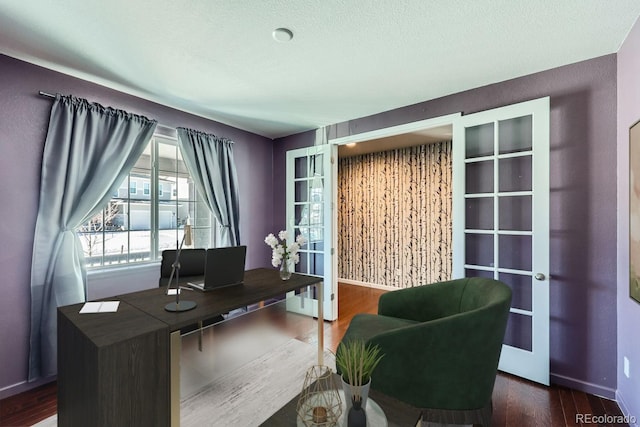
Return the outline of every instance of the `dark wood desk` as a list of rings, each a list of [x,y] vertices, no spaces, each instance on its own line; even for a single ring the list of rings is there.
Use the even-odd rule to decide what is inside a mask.
[[[169,335],[167,325],[128,304],[121,302],[117,313],[78,314],[83,304],[72,305],[59,308],[57,317],[58,339],[58,363],[57,392],[58,426],[82,426],[151,425],[166,426],[170,415],[169,410]]]
[[[194,291],[183,291],[180,297],[197,302],[197,308],[186,312],[166,312],[164,306],[176,298],[172,295],[166,295],[166,288],[156,288],[107,299],[121,301],[117,313],[78,314],[82,304],[60,307],[58,311],[58,421],[60,426],[113,426],[118,425],[155,426],[178,426],[180,422],[180,329],[203,322],[224,313],[312,285],[321,290],[322,278],[294,273],[288,281],[281,281],[278,270],[262,268],[246,271],[244,284],[208,292]],[[318,292],[318,335],[319,344],[318,357],[321,364],[323,355],[322,292]]]
[[[319,283],[323,278],[298,274],[293,274],[289,280],[281,281],[278,270],[261,268],[245,271],[244,284],[235,286],[222,288],[208,292],[183,290],[180,299],[196,301],[197,308],[184,312],[169,312],[164,309],[166,304],[175,300],[175,295],[166,295],[166,287],[151,289],[119,296],[113,299],[124,301],[159,320],[165,323],[172,332],[231,311],[235,309],[253,304],[296,290]]]

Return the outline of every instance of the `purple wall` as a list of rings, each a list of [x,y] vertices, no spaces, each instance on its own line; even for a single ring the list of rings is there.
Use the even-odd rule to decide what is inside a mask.
[[[629,131],[629,127],[640,119],[640,22],[637,22],[618,53],[617,60],[617,124],[618,138],[617,143],[618,169],[618,276],[618,285],[617,302],[618,312],[617,361],[618,367],[617,374],[618,388],[617,399],[625,415],[634,415],[640,423],[640,339],[638,335],[638,327],[640,323],[640,304],[629,298]],[[626,377],[623,372],[623,360],[625,356],[629,359],[630,377]]]
[[[551,97],[551,285],[551,368],[553,381],[613,398],[618,375],[621,394],[631,400],[638,396],[638,383],[621,378],[616,369],[616,311],[616,299],[620,302],[620,351],[628,351],[634,373],[640,361],[637,338],[633,347],[630,328],[638,324],[638,308],[625,298],[626,280],[620,276],[616,282],[616,177],[612,172],[616,167],[616,56],[603,57],[468,91],[332,126],[329,138],[363,132],[457,112],[467,114],[545,96]],[[1,249],[0,268],[3,273],[3,296],[0,300],[0,342],[13,344],[0,346],[0,396],[19,390],[27,374],[30,264],[39,187],[40,165],[51,101],[37,95],[38,91],[69,93],[111,106],[155,118],[163,125],[190,127],[233,138],[241,190],[241,226],[243,242],[249,244],[248,267],[267,266],[271,255],[262,241],[265,234],[284,228],[285,152],[290,149],[312,145],[316,133],[308,132],[281,139],[273,147],[268,139],[0,55],[0,171],[4,184],[0,192],[4,220],[0,223]],[[630,116],[640,119],[637,82],[621,109]],[[639,60],[628,53],[630,65],[619,73],[632,83],[632,70],[638,76]],[[619,273],[623,276],[625,270],[624,229],[620,231]],[[638,50],[637,25],[632,38],[624,45],[627,50]],[[618,159],[625,159],[625,131],[620,133]],[[625,173],[621,167],[619,192],[626,195]],[[621,115],[618,127],[628,128],[627,120]],[[619,222],[620,229],[626,222],[624,216]]]
[[[272,152],[273,142],[269,139],[145,100],[8,57],[0,55],[0,172],[2,179],[0,198],[2,202],[0,228],[0,270],[2,274],[2,295],[0,305],[0,398],[33,386],[24,384],[27,376],[30,300],[30,266],[40,181],[41,160],[52,100],[38,95],[39,90],[51,93],[71,94],[109,106],[157,119],[159,124],[171,127],[183,126],[231,138],[235,141],[234,152],[238,171],[241,217],[240,222],[242,242],[248,245],[247,267],[270,266],[270,253],[263,241],[265,235],[272,231],[272,193]],[[157,275],[148,287],[156,286]]]
[[[616,182],[615,172],[616,166],[616,55],[609,55],[590,60],[483,87],[332,126],[329,133],[330,139],[459,112],[467,114],[547,96],[551,100],[550,181],[551,186],[550,239],[551,278],[550,285],[550,337],[552,382],[614,398],[616,383],[616,328]],[[283,164],[284,152],[293,145],[313,142],[313,133],[307,133],[278,140],[274,147],[274,165]],[[284,223],[284,198],[280,198],[274,212],[274,221]],[[283,194],[284,178],[278,177],[273,184]]]

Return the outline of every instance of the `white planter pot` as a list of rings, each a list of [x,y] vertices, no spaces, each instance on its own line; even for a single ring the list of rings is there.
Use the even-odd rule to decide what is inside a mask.
[[[347,411],[351,408],[352,404],[352,388],[341,376],[342,385],[345,397],[346,409]],[[361,389],[360,394],[362,398],[362,408],[365,409],[369,392],[371,381],[370,379],[368,382],[360,387]]]

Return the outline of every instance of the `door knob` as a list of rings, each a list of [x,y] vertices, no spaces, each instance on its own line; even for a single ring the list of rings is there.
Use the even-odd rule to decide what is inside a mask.
[[[538,274],[535,274],[534,278],[537,280],[541,281],[546,279],[546,277],[545,275],[541,273],[536,273]]]

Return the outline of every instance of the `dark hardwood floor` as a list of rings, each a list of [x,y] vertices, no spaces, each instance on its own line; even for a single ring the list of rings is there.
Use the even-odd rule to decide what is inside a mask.
[[[56,413],[57,397],[57,387],[54,381],[23,393],[9,397],[0,401],[0,426],[30,426]]]
[[[585,423],[576,418],[576,414],[588,414],[592,417],[615,416],[622,416],[617,402],[558,386],[545,387],[507,374],[499,373],[495,384],[493,396],[494,413],[492,422],[494,427],[589,426],[619,426],[628,424],[594,423]],[[30,426],[56,413],[56,384],[54,382],[0,401],[0,426]],[[325,346],[334,351],[354,314],[361,312],[376,313],[379,296],[386,291],[342,284],[339,289],[339,321],[325,323]],[[314,339],[313,326],[308,320],[301,319],[297,321],[286,320],[286,326],[293,336],[309,341]]]

